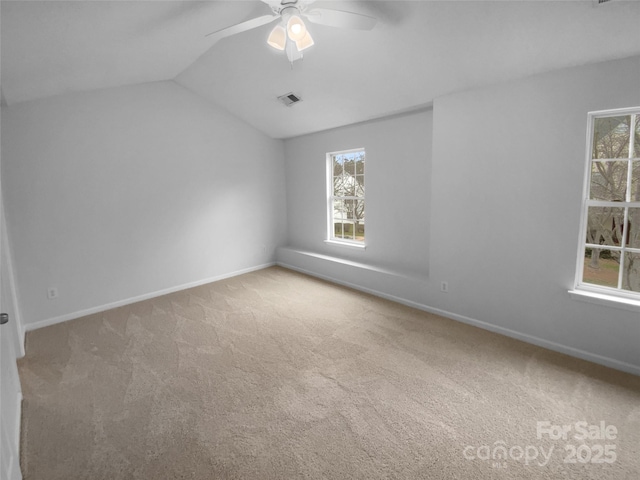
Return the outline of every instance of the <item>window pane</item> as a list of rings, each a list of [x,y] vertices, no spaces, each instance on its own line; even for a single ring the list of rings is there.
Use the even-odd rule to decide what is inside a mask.
[[[619,158],[629,158],[629,137],[630,115],[617,117],[596,118],[594,122],[594,133],[592,159]]]
[[[343,172],[343,167],[341,163],[337,161],[337,157],[333,157],[333,175],[336,176],[341,176]]]
[[[354,239],[354,230],[353,226],[354,214],[354,200],[345,200],[345,219],[344,224],[345,238]]]
[[[333,208],[333,217],[336,222],[341,222],[343,218],[345,218],[344,212],[345,213],[344,201],[340,199],[338,200],[334,200],[333,203],[334,207]]]
[[[365,157],[364,152],[360,152],[360,153],[356,155],[356,174],[361,175],[365,174]]]
[[[355,175],[355,163],[352,157],[347,159],[345,159],[344,166],[345,173],[351,175]]]
[[[345,207],[346,218],[350,220],[354,219],[354,201],[352,200],[345,200],[344,202],[345,204],[344,209]]]
[[[333,190],[334,196],[343,196],[348,195],[348,191],[345,184],[345,179],[350,177],[339,176],[337,177],[333,177]]]
[[[623,276],[622,287],[624,290],[628,290],[636,292],[640,292],[640,254],[628,252],[625,255],[623,271]]]
[[[635,136],[634,157],[636,158],[640,158],[640,115],[636,115],[636,123]]]
[[[357,199],[359,200],[353,200],[353,219],[362,222],[364,221],[365,209],[365,201],[363,200]]]
[[[353,232],[354,232],[353,225],[351,222],[344,222],[343,224],[344,234],[344,238],[347,239],[352,240],[354,239]]]
[[[629,247],[634,248],[640,248],[640,208],[629,208],[628,219],[628,226],[627,243]]]
[[[590,199],[613,201],[625,201],[626,190],[628,178],[628,161],[614,161],[606,162],[592,161],[590,192]]]
[[[632,161],[632,169],[631,194],[631,201],[640,201],[640,161]],[[637,154],[640,155],[640,150],[638,150]],[[640,145],[638,148],[640,149]]]
[[[365,156],[364,150],[354,151],[330,153],[328,157],[329,166],[328,185],[331,195],[328,215],[331,219],[328,235],[332,238],[364,241],[364,185],[365,177],[364,172],[365,166],[364,162]]]
[[[622,238],[622,234],[624,218],[624,208],[614,207],[588,207],[588,217],[586,237],[586,243],[596,244],[618,246]]]
[[[356,182],[356,177],[348,176],[345,181],[346,187],[347,192],[350,192],[346,195],[353,197],[357,196],[358,192],[358,190]]]
[[[595,249],[587,249],[585,253],[583,276],[583,282],[598,285],[617,288],[618,284],[619,268],[619,253],[607,250]]]

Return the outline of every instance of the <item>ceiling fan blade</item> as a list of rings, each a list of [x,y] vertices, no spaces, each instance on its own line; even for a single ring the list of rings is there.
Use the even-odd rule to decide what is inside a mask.
[[[377,22],[376,18],[356,13],[330,9],[316,8],[303,13],[307,17],[310,22],[323,25],[343,28],[363,30],[369,30],[373,29]]]
[[[295,1],[291,0],[260,0],[264,3],[268,5],[273,9],[280,9],[287,6],[296,6],[302,8],[306,8],[317,0],[299,0]]]
[[[280,15],[274,15],[265,15],[216,31],[210,33],[204,36],[207,37],[212,37],[217,41],[223,38],[255,28],[272,22],[275,20],[280,18]]]

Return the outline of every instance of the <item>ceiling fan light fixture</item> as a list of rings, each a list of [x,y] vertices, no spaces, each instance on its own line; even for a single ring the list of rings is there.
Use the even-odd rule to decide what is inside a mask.
[[[328,8],[315,8],[307,11],[307,7],[316,0],[261,0],[271,6],[272,14],[263,15],[204,35],[211,38],[214,43],[223,38],[260,27],[277,21],[279,23],[270,31],[267,41],[269,46],[280,51],[285,51],[287,57],[291,63],[303,58],[302,51],[314,45],[314,41],[310,34],[302,17],[312,23],[328,26],[361,30],[370,30],[376,25],[376,18],[365,15]],[[597,1],[613,1],[611,0],[593,0]]]
[[[287,32],[290,39],[296,42],[303,39],[307,33],[306,27],[303,21],[300,17],[296,15],[292,15],[289,19],[287,23]]]
[[[297,47],[298,51],[302,51],[314,45],[314,41],[309,32],[307,30],[305,35],[302,39],[295,42]]]
[[[276,25],[272,30],[266,42],[272,47],[276,49],[281,51],[285,49],[287,37],[286,36],[286,31],[282,25]]]

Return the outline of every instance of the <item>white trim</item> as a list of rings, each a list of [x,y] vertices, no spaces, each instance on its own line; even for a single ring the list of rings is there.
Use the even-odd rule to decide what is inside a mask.
[[[295,249],[288,247],[283,247],[288,250],[297,254],[320,259],[327,261],[333,262],[375,272],[393,276],[407,278],[418,281],[426,281],[428,276],[424,275],[414,274],[386,268],[376,265],[349,260],[328,255]],[[281,262],[277,262],[278,266]]]
[[[145,300],[187,289],[229,278],[274,266],[277,262],[271,262],[208,278],[157,291],[94,307],[47,319],[42,320],[32,323],[26,325],[26,331],[30,331],[49,326],[66,321],[101,312]]]
[[[594,118],[598,118],[614,116],[622,116],[628,114],[632,114],[636,112],[640,107],[639,105],[634,107],[628,107],[616,109],[603,110],[590,112],[588,114]]]
[[[363,151],[366,149],[363,147],[360,147],[356,148],[342,150],[339,150],[327,153],[328,156],[338,155],[354,153],[361,151]]]
[[[326,178],[327,208],[327,237],[326,242],[352,246],[360,244],[364,247],[364,240],[355,240],[355,219],[353,222],[353,240],[335,237],[334,202],[337,198],[341,200],[347,199],[360,200],[365,201],[365,196],[338,196],[334,195],[334,181],[333,158],[339,155],[346,155],[361,152],[364,154],[366,161],[366,152],[364,147],[350,149],[331,152],[326,153],[325,159],[326,163]],[[344,235],[344,219],[341,219],[342,229],[343,237]],[[354,165],[354,176],[357,176],[357,173]],[[366,172],[362,174],[366,178]],[[344,176],[344,170],[342,175]]]
[[[614,288],[601,285],[586,283],[578,285],[570,291],[583,292],[587,295],[595,294],[597,296],[605,297],[613,300],[614,299],[631,300],[640,303],[640,299],[637,292],[625,290],[618,290]]]
[[[587,199],[585,201],[589,207],[601,207],[622,208],[626,207],[633,208],[640,208],[640,202],[636,201],[616,201],[614,206],[610,201]],[[621,159],[628,163],[629,159]],[[627,169],[630,171],[633,169]]]
[[[583,189],[581,199],[581,208],[578,238],[578,242],[576,268],[574,287],[576,287],[582,283],[584,270],[585,246],[586,242],[585,233],[587,225],[587,216],[589,192],[591,179],[592,161],[591,157],[592,153],[592,142],[594,125],[593,118],[593,113],[589,112],[587,118],[586,140],[585,155]]]
[[[13,264],[12,249],[9,241],[8,230],[4,208],[2,204],[2,219],[3,223],[2,230],[2,237],[1,241],[5,246],[7,269],[10,299],[8,300],[12,303],[14,318],[10,320],[14,323],[18,337],[17,341],[18,345],[18,351],[16,356],[21,359],[25,354],[25,330],[22,322],[22,318],[16,283],[16,278]]]
[[[603,250],[622,251],[623,249],[621,246],[606,245],[602,244],[598,244],[584,243],[587,248]],[[624,250],[628,252],[635,253],[640,253],[640,248],[626,247],[625,246]]]
[[[601,159],[593,159],[593,141],[595,125],[595,119],[631,115],[630,125],[629,156],[625,158],[615,159],[605,159],[605,161],[618,161],[629,162],[627,181],[629,185],[632,173],[632,163],[635,158],[634,146],[635,132],[635,122],[640,113],[640,106],[624,108],[590,112],[587,113],[587,126],[585,156],[585,168],[583,190],[581,201],[581,214],[578,241],[576,269],[574,283],[574,289],[569,291],[573,298],[603,305],[637,311],[636,305],[640,304],[640,294],[622,289],[623,268],[625,252],[636,253],[637,249],[628,245],[614,246],[589,244],[585,236],[588,223],[588,211],[589,207],[603,206],[612,207],[612,202],[589,199],[592,168],[593,163]],[[611,293],[599,293],[597,285],[584,282],[584,265],[586,248],[599,248],[603,250],[611,250],[620,252],[620,266],[618,274],[618,282],[615,288],[611,288]],[[625,202],[616,202],[615,207],[624,209],[624,218],[622,239],[626,238],[627,232],[627,220],[629,209],[640,206],[639,202],[631,201],[631,191],[627,189]]]
[[[599,162],[597,163],[604,162],[621,162],[621,161],[625,162],[631,160],[631,161],[635,161],[640,160],[640,157],[636,156],[635,156],[628,158],[604,158],[592,159],[593,162]],[[634,154],[635,155],[635,151]]]
[[[600,305],[618,308],[634,312],[640,312],[640,301],[631,298],[627,298],[616,295],[608,295],[603,293],[599,293],[576,288],[577,289],[569,290],[568,292],[574,300],[578,300]]]
[[[551,350],[625,372],[640,376],[640,366],[631,364],[551,341],[472,318],[450,312],[375,290],[297,267],[278,261],[279,266],[286,268],[373,295],[411,307],[474,326]]]
[[[352,247],[363,249],[366,249],[366,244],[363,242],[357,242],[359,243],[343,240],[345,241],[341,241],[336,239],[328,239],[323,241],[325,242],[325,243],[333,245]]]

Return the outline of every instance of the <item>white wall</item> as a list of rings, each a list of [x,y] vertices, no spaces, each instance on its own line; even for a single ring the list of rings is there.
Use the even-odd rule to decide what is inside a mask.
[[[22,394],[16,358],[24,355],[24,342],[19,313],[15,301],[15,292],[12,278],[11,259],[6,234],[4,214],[4,207],[0,203],[0,311],[9,315],[9,321],[0,327],[0,459],[0,478],[18,480],[22,478],[19,465],[20,439],[20,423]]]
[[[304,136],[285,141],[288,217],[288,240],[291,248],[316,252],[389,268],[415,276],[426,276],[428,272],[429,225],[432,111],[428,110]],[[366,151],[366,250],[324,243],[327,237],[326,172],[326,154],[329,152],[364,147]]]
[[[25,326],[130,298],[250,268],[273,260],[273,249],[288,240],[288,247],[279,249],[278,260],[298,268],[572,354],[640,374],[640,320],[637,313],[572,300],[566,292],[573,284],[583,174],[587,111],[640,105],[640,57],[564,70],[442,97],[434,101],[434,109],[287,140],[284,147],[171,82],[58,97],[2,109],[2,185]],[[356,147],[367,148],[367,250],[326,245],[325,152]],[[57,286],[61,294],[55,301],[45,298],[47,287]],[[439,281],[449,281],[450,293],[439,292]],[[339,263],[327,260],[326,255],[352,261]]]
[[[282,141],[273,140],[172,82],[161,82],[58,97],[2,108],[2,177],[9,235],[12,243],[24,324],[28,328],[116,302],[225,275],[273,261],[275,248],[284,241],[286,230],[283,150]],[[58,287],[59,298],[47,300],[47,287]]]
[[[25,334],[22,322],[21,312],[19,306],[18,293],[15,284],[15,273],[13,265],[13,257],[9,243],[4,212],[4,202],[0,206],[0,305],[1,311],[8,314],[9,318],[9,323],[3,328],[6,334],[12,338],[13,350],[16,357],[21,357],[25,355],[24,344],[24,338]]]
[[[12,260],[6,227],[4,203],[0,177],[0,311],[8,315],[8,322],[0,327],[0,457],[2,461],[0,465],[0,478],[18,480],[22,478],[19,462],[20,446],[20,423],[22,394],[16,358],[24,356],[24,331],[21,324],[21,320],[14,280]],[[0,112],[5,108],[4,102],[0,100]]]
[[[432,293],[427,297],[430,305],[529,335],[635,366],[640,370],[640,317],[637,313],[572,300],[567,293],[574,280],[585,158],[587,112],[640,105],[640,56],[622,60],[569,69],[436,99],[434,109],[431,250]],[[438,280],[449,280],[450,294],[434,293]]]
[[[586,123],[588,111],[640,105],[640,57],[578,67],[446,96],[434,101],[432,160],[429,154],[431,146],[431,112],[286,141],[290,245],[278,250],[278,260],[283,264],[390,298],[567,353],[640,374],[640,316],[635,312],[572,300],[567,292],[573,286],[585,159]],[[347,255],[324,246],[324,176],[322,170],[324,151],[364,145],[375,159],[367,158],[367,195],[374,197],[367,205],[367,235],[372,251],[348,257],[366,263],[397,264],[402,270],[418,264],[420,272],[428,268],[428,279],[422,282],[328,260],[312,253]],[[382,227],[399,217],[419,219],[418,246]],[[407,213],[396,195],[407,176],[423,190],[411,189],[414,204]],[[449,283],[449,293],[440,292],[440,281]],[[401,161],[398,165],[394,154],[399,148]],[[379,148],[385,155],[373,154]]]

